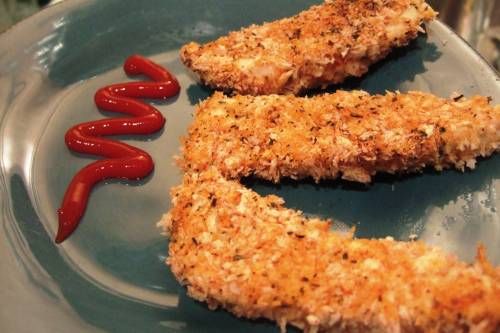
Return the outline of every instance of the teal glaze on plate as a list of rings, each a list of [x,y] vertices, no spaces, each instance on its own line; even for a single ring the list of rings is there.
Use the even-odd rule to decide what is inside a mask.
[[[168,190],[180,182],[180,172],[173,164],[173,156],[178,153],[179,139],[192,119],[193,105],[210,94],[180,64],[177,55],[179,46],[190,40],[206,41],[242,26],[293,14],[319,1],[277,1],[191,0],[180,2],[161,0],[138,1],[128,0],[89,1],[72,0],[50,8],[19,24],[0,37],[0,152],[1,160],[0,205],[1,211],[0,254],[0,332],[277,332],[275,325],[266,321],[243,321],[223,311],[213,312],[189,298],[164,264],[167,242],[154,225],[169,208]],[[464,174],[454,171],[397,177],[380,176],[368,187],[337,181],[321,183],[285,181],[279,186],[248,179],[247,184],[262,194],[273,193],[284,197],[289,207],[301,209],[307,214],[335,219],[334,228],[342,230],[356,225],[358,237],[384,237],[388,235],[404,240],[413,234],[471,261],[478,241],[485,243],[494,262],[500,265],[500,220],[498,215],[500,182],[500,155],[479,162],[476,170]],[[69,180],[79,168],[88,163],[93,157],[71,154],[62,141],[66,129],[78,122],[105,117],[93,105],[93,94],[98,87],[127,80],[121,69],[122,62],[131,53],[142,53],[168,67],[180,79],[183,89],[177,100],[156,104],[168,119],[165,129],[159,136],[121,138],[151,153],[156,163],[155,173],[141,182],[110,181],[95,188],[86,214],[76,233],[62,246],[55,246],[53,240],[57,226],[56,211]],[[375,93],[391,90],[424,90],[446,97],[456,90],[468,95],[476,93],[492,96],[494,103],[500,103],[500,84],[498,76],[461,40],[439,22],[428,26],[429,35],[394,53],[386,60],[374,66],[368,75],[333,88],[362,89]]]

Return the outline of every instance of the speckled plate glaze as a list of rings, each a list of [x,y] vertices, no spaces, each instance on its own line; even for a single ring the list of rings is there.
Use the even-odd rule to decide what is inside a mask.
[[[202,0],[177,1],[167,0],[110,0],[106,1],[72,0],[49,8],[12,28],[0,37],[0,158],[1,165],[0,198],[0,332],[23,332],[277,332],[272,322],[240,320],[223,311],[210,312],[204,305],[190,300],[164,264],[167,242],[154,225],[169,207],[168,189],[180,182],[180,173],[173,163],[173,156],[178,152],[179,140],[192,118],[193,105],[211,93],[196,83],[179,62],[177,55],[179,46],[190,40],[206,41],[242,26],[289,15],[320,1]],[[338,181],[321,184],[286,182],[278,186],[252,180],[249,185],[262,194],[274,193],[284,197],[288,206],[302,210],[307,214],[333,218],[348,227],[356,225],[358,237],[381,237],[389,235],[403,240],[412,234],[455,253],[465,260],[472,260],[478,241],[485,244],[493,261],[500,265],[500,220],[498,215],[500,182],[500,155],[481,161],[473,172],[432,172],[404,177],[378,177],[372,186],[366,187]],[[104,117],[94,106],[92,97],[97,87],[127,80],[120,67],[125,58],[132,53],[141,53],[166,66],[180,79],[183,89],[178,98],[157,104],[168,120],[163,133],[145,138],[122,137],[152,154],[156,162],[155,174],[140,182],[111,181],[95,188],[86,214],[77,232],[60,247],[53,244],[57,224],[56,211],[71,176],[93,157],[71,154],[62,142],[66,129],[78,122]],[[418,89],[446,97],[456,91],[469,95],[477,93],[492,96],[494,103],[500,103],[500,82],[493,70],[460,39],[441,23],[435,22],[428,26],[429,33],[374,67],[364,79],[348,81],[342,89],[362,88],[374,93],[397,89],[405,91]]]

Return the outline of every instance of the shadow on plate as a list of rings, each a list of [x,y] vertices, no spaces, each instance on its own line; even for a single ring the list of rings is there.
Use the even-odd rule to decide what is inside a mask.
[[[443,207],[463,195],[486,190],[494,180],[500,178],[500,156],[496,155],[488,159],[480,160],[475,170],[461,172],[453,170],[438,172],[428,169],[421,174],[395,176],[384,174],[376,176],[371,185],[364,185],[340,180],[320,182],[318,185],[311,180],[298,181],[284,180],[279,185],[252,178],[245,179],[244,184],[262,195],[274,194],[284,198],[287,207],[302,210],[306,215],[327,218],[352,226],[356,226],[356,237],[378,238],[390,235],[398,239],[407,240],[401,237],[408,237],[408,230],[422,231],[416,229],[425,217],[429,209],[436,207]]]

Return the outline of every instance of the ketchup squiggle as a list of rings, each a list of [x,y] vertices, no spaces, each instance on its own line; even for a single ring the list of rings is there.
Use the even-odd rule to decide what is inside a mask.
[[[129,75],[145,75],[155,82],[132,82],[110,85],[98,90],[95,95],[95,104],[103,110],[131,115],[133,117],[105,119],[79,124],[68,130],[65,136],[65,142],[69,149],[76,152],[101,156],[107,158],[87,165],[77,173],[70,183],[65,193],[60,209],[58,210],[59,226],[55,242],[60,243],[69,237],[77,227],[85,211],[91,191],[94,185],[103,180],[111,178],[119,178],[131,180],[137,180],[145,177],[152,172],[154,165],[151,156],[142,150],[121,142],[103,138],[101,136],[132,134],[151,134],[160,130],[165,125],[165,119],[156,108],[137,99],[140,98],[163,99],[177,95],[180,90],[179,82],[164,68],[141,56],[135,55],[128,58],[124,65],[124,71]]]

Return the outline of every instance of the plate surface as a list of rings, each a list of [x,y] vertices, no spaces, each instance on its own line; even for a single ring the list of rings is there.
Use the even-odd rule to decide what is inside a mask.
[[[0,332],[78,332],[167,332],[278,331],[274,325],[265,321],[252,322],[238,319],[223,311],[210,312],[204,305],[190,300],[164,264],[167,243],[154,225],[169,208],[169,189],[180,182],[180,173],[173,163],[173,156],[178,153],[179,139],[192,119],[193,105],[211,93],[197,84],[180,63],[177,56],[179,46],[190,40],[207,41],[238,27],[289,15],[320,1],[275,0],[271,7],[267,1],[193,0],[180,2],[169,0],[120,0],[94,1],[72,0],[50,8],[17,25],[0,37],[0,156],[1,160],[0,215]],[[307,214],[333,218],[341,229],[356,225],[358,237],[384,237],[388,235],[404,240],[412,234],[455,253],[465,260],[473,259],[478,241],[486,244],[493,263],[500,264],[500,218],[497,210],[500,205],[500,159],[498,155],[480,162],[473,172],[447,171],[439,174],[431,171],[408,177],[378,177],[371,187],[362,187],[339,181],[322,184],[285,182],[279,186],[252,180],[249,185],[260,193],[273,193],[284,197],[289,207],[301,209]],[[57,226],[56,211],[68,183],[77,170],[91,161],[92,157],[73,154],[66,149],[63,139],[65,131],[74,123],[105,117],[93,105],[93,94],[99,86],[129,80],[120,69],[124,59],[132,53],[141,53],[166,66],[179,78],[183,88],[177,99],[155,104],[167,117],[167,125],[162,133],[148,137],[120,137],[151,153],[156,163],[155,173],[141,182],[113,181],[100,185],[94,190],[85,216],[76,233],[61,246],[54,246],[53,239]],[[500,103],[500,80],[485,62],[460,39],[438,21],[427,26],[429,33],[374,67],[364,79],[351,80],[341,87],[346,89],[361,88],[373,93],[389,90],[424,90],[445,97],[456,91],[469,95],[477,93],[493,97],[493,103]]]

